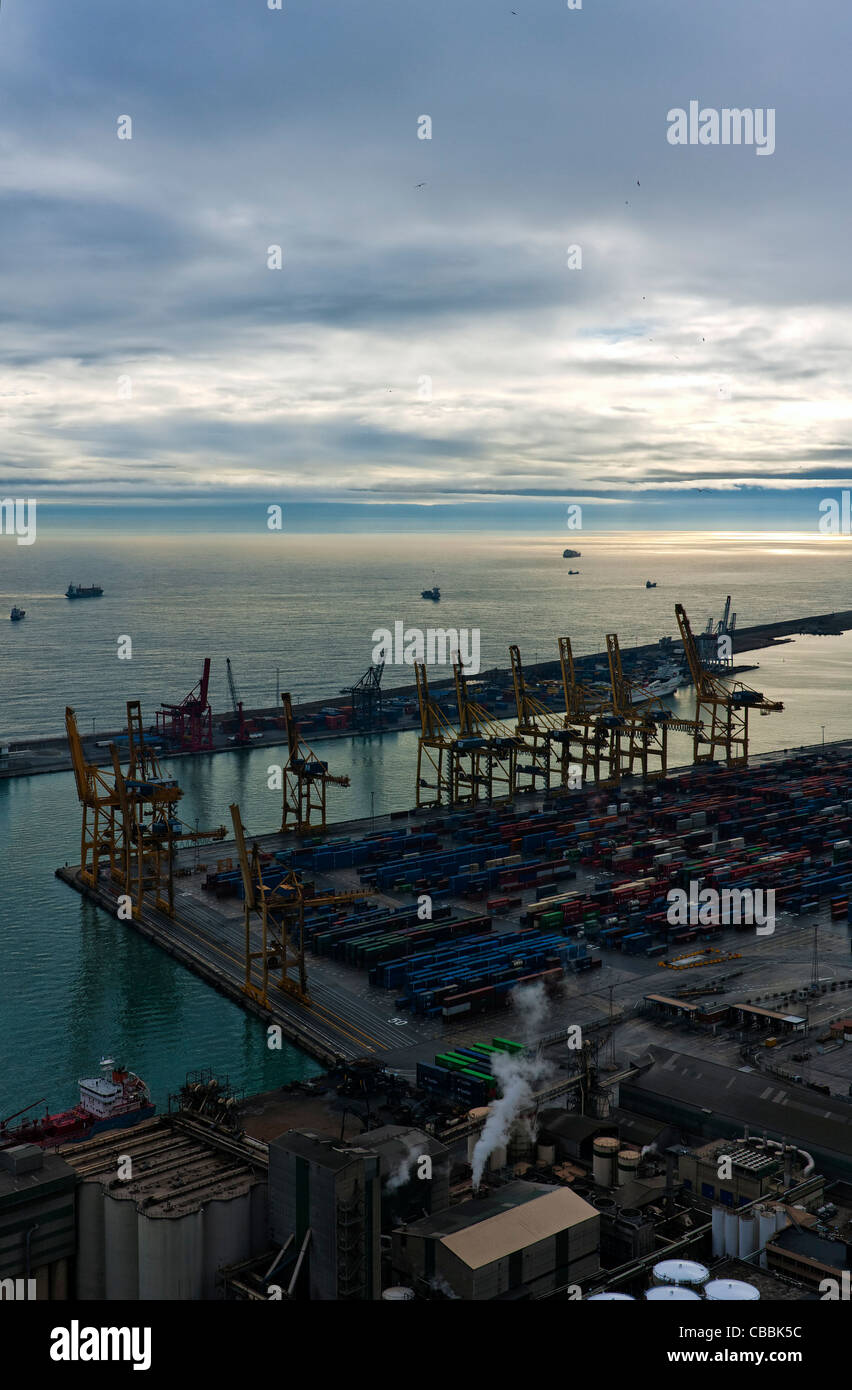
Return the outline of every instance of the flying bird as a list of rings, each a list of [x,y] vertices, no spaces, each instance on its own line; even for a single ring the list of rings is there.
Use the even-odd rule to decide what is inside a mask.
[[[428,185],[424,182],[422,182],[417,184],[413,187],[417,188],[421,188]]]

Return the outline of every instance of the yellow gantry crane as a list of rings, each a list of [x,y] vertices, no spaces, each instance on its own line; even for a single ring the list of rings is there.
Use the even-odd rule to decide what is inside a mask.
[[[346,787],[350,785],[349,775],[332,775],[328,770],[328,764],[319,760],[310,748],[300,737],[289,691],[281,695],[283,705],[288,745],[288,760],[284,766],[282,832],[294,830],[299,834],[325,831],[327,827],[327,788],[331,785]]]
[[[568,724],[577,730],[579,749],[577,760],[583,782],[589,773],[595,784],[603,786],[618,786],[621,773],[621,736],[625,721],[615,710],[611,701],[577,681],[570,639],[566,636],[558,639],[561,672]]]
[[[414,669],[420,720],[416,780],[416,807],[419,809],[453,805],[455,793],[456,731],[430,694],[426,664],[415,660]]]
[[[685,732],[698,733],[696,721],[678,718],[655,696],[644,690],[642,686],[624,676],[618,638],[616,634],[608,634],[606,640],[614,711],[624,722],[620,753],[622,770],[632,775],[638,772],[644,777],[663,777],[667,774],[668,731],[673,728]]]
[[[523,741],[517,765],[517,791],[522,792],[550,789],[554,773],[557,773],[560,787],[570,785],[571,741],[576,736],[569,723],[567,714],[561,715],[551,710],[531,692],[527,683],[518,646],[512,645],[509,649],[517,713],[516,733]],[[531,761],[528,765],[520,760],[528,755]]]
[[[264,881],[261,855],[256,841],[249,856],[239,805],[231,804],[230,809],[244,889],[245,965],[243,991],[263,1007],[269,1007],[269,979],[274,971],[273,985],[305,1004],[311,1003],[308,988],[304,935],[305,905],[314,908],[332,904],[343,905],[370,896],[366,891],[316,894],[311,885],[304,884],[294,870],[288,870],[275,886],[268,886]],[[260,943],[256,946],[252,939],[252,925],[260,925]]]
[[[128,701],[126,706],[128,739],[128,769],[126,775],[122,770],[116,745],[110,748],[115,784],[120,801],[124,834],[124,892],[130,899],[132,915],[139,920],[147,902],[170,917],[174,917],[174,853],[178,844],[225,839],[225,826],[210,830],[186,830],[174,810],[183,793],[176,779],[164,773],[153,747],[145,740],[140,701]]]
[[[78,797],[82,811],[80,877],[91,888],[97,888],[102,861],[108,863],[111,877],[119,880],[123,877],[125,860],[124,825],[118,788],[102,770],[86,761],[74,711],[72,707],[66,707],[65,716],[66,730]]]
[[[521,739],[470,697],[466,675],[461,659],[453,661],[453,668],[459,716],[459,734],[455,741],[454,778],[454,805],[513,798],[517,785],[517,754],[523,744]]]
[[[693,754],[695,763],[714,761],[717,749],[722,750],[728,767],[747,764],[749,743],[748,724],[749,711],[756,709],[762,715],[783,711],[783,702],[769,700],[761,693],[737,681],[726,683],[703,668],[688,617],[682,604],[675,604],[675,610],[685,653],[696,692],[696,709]],[[709,722],[709,734],[705,722]]]

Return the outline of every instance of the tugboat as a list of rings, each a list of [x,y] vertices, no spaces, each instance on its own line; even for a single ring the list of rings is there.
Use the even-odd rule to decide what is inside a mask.
[[[562,558],[581,558],[581,552],[568,548],[563,551]]]
[[[435,602],[440,601],[441,594],[437,584],[430,589],[421,591],[421,598]]]
[[[110,1058],[103,1058],[100,1064],[100,1076],[81,1079],[79,1083],[80,1103],[68,1111],[46,1114],[38,1119],[22,1120],[12,1128],[9,1124],[15,1114],[0,1122],[0,1149],[29,1142],[49,1149],[68,1142],[80,1142],[108,1130],[126,1128],[151,1117],[155,1112],[147,1085],[136,1075],[117,1064]]]
[[[580,572],[577,570],[569,569],[568,574],[571,575],[578,575]]]
[[[656,582],[653,582],[649,580],[646,580],[645,585],[646,590],[649,589],[656,588],[657,586]]]
[[[16,606],[13,606],[10,613],[10,620],[13,622],[17,622],[23,620],[26,615],[26,611]]]
[[[86,587],[78,585],[69,584],[65,594],[68,599],[77,599],[99,597],[103,595],[103,589],[96,585]]]

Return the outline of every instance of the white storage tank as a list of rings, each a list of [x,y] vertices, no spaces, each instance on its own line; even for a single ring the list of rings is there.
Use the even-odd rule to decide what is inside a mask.
[[[392,1286],[385,1289],[382,1294],[382,1301],[413,1301],[416,1297],[413,1289],[403,1286]]]
[[[705,1286],[704,1291],[707,1301],[754,1301],[760,1298],[759,1291],[754,1286],[742,1281],[726,1279],[710,1280]]]
[[[745,1259],[758,1249],[758,1228],[756,1218],[751,1213],[743,1213],[739,1218],[739,1242],[738,1251],[740,1259]]]
[[[636,1301],[631,1295],[629,1295],[617,1292],[606,1292],[590,1296],[586,1301]]]
[[[619,1143],[617,1139],[609,1137],[603,1137],[593,1140],[593,1175],[595,1183],[599,1186],[608,1188],[614,1186],[615,1176],[615,1166]]]
[[[645,1292],[645,1299],[649,1301],[700,1301],[699,1295],[692,1289],[678,1285],[663,1285],[650,1288]]]
[[[508,1159],[507,1147],[503,1146],[498,1146],[492,1152],[488,1161],[489,1167],[492,1171],[499,1171],[507,1165]]]
[[[619,1185],[623,1185],[636,1179],[640,1160],[640,1153],[632,1149],[624,1149],[617,1155],[617,1173]]]
[[[546,1144],[539,1144],[537,1147],[537,1160],[539,1164],[545,1167],[549,1167],[553,1166],[556,1160],[556,1149],[554,1145]]]
[[[737,1213],[729,1210],[725,1214],[725,1255],[731,1258],[737,1258],[739,1250],[739,1225]]]
[[[699,1287],[705,1283],[709,1277],[709,1271],[704,1265],[694,1261],[671,1259],[660,1262],[653,1267],[653,1280],[655,1285],[677,1285],[695,1287]]]
[[[150,1218],[143,1212],[139,1212],[139,1298],[175,1301],[186,1300],[201,1301],[203,1297],[203,1211],[198,1209],[182,1216],[158,1215]]]
[[[716,1205],[712,1210],[712,1253],[715,1259],[725,1254],[725,1222],[726,1212],[724,1207]]]

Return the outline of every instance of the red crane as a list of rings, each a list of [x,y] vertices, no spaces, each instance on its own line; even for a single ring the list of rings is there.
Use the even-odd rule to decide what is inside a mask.
[[[208,690],[211,662],[210,658],[205,658],[202,677],[180,704],[170,705],[164,704],[156,713],[156,731],[172,748],[195,752],[213,750],[212,712],[208,697]]]

